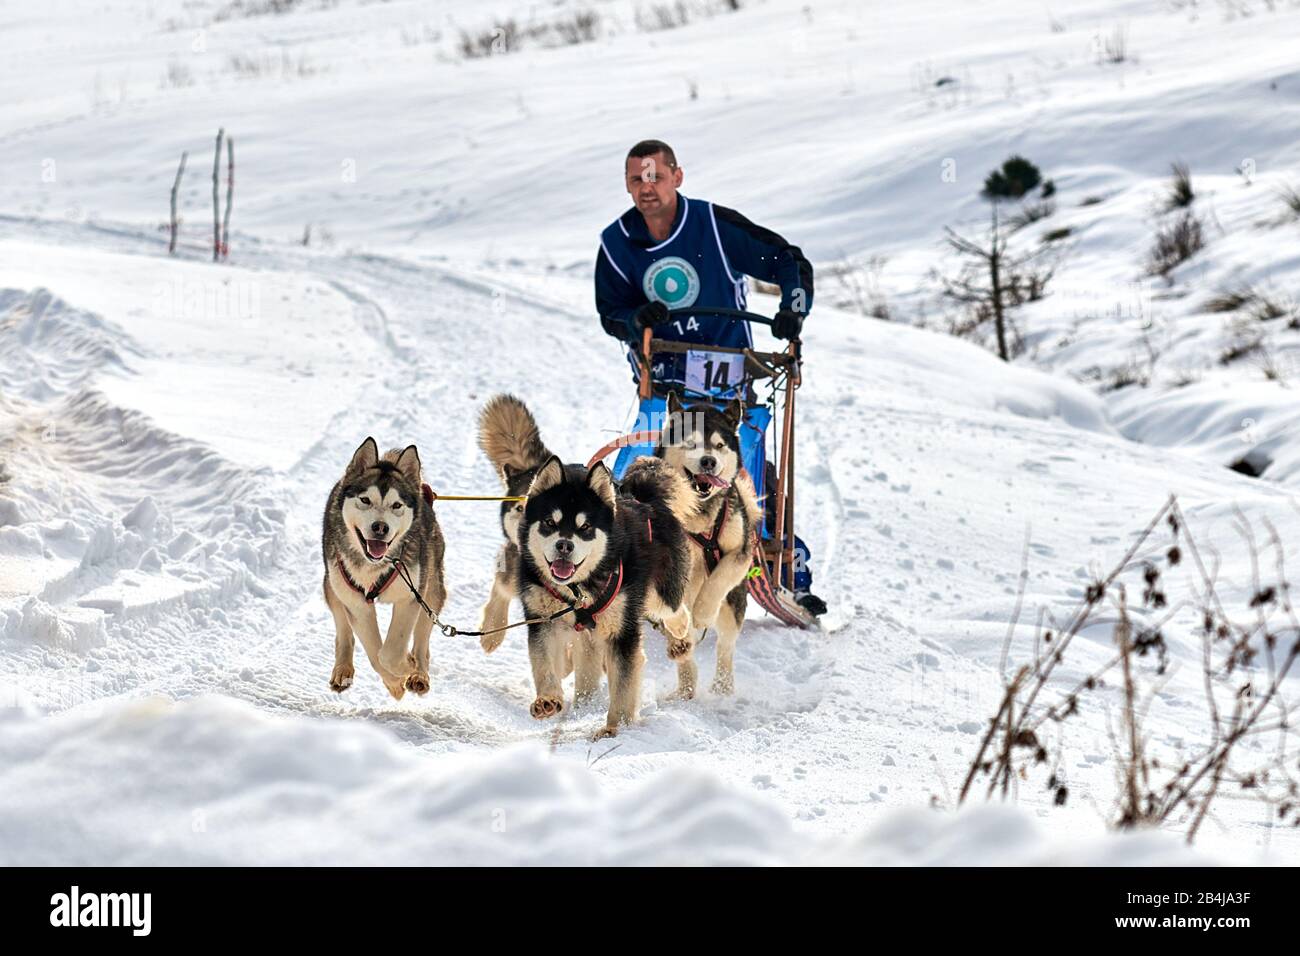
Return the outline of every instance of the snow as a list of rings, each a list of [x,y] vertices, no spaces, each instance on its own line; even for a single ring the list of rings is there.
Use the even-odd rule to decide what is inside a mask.
[[[151,697],[46,719],[0,711],[0,857],[6,865],[302,864],[317,865],[526,865],[1029,864],[1191,865],[1208,859],[1157,835],[1119,836],[1084,843],[1052,838],[1023,813],[992,805],[950,817],[926,810],[897,810],[869,831],[837,843],[801,835],[773,803],[696,769],[665,769],[621,794],[606,791],[598,764],[551,757],[543,746],[518,744],[488,754],[431,761],[369,724],[297,717],[273,719],[250,704],[217,697],[200,697],[179,704]]]
[[[318,277],[232,268],[215,275],[202,262],[166,261],[85,250],[0,242],[0,258],[7,262],[5,281],[22,289],[42,289],[55,277],[68,289],[94,288],[99,313],[94,318],[38,292],[26,307],[34,316],[21,336],[27,346],[5,361],[15,374],[34,364],[32,352],[56,344],[60,353],[68,346],[69,324],[81,323],[72,333],[89,355],[74,366],[84,377],[86,365],[109,373],[96,384],[109,401],[126,408],[149,408],[157,425],[179,434],[198,435],[226,460],[284,470],[306,453],[337,412],[348,407],[365,389],[367,374],[385,359],[385,337],[357,334],[381,320]],[[341,340],[353,343],[344,353],[312,346]],[[57,367],[66,377],[69,361],[60,354]],[[257,394],[256,407],[239,400],[245,394]],[[184,381],[183,394],[177,394],[176,381]],[[119,353],[132,352],[129,364]]]
[[[1278,223],[1275,189],[1299,179],[1295,4],[1243,15],[1097,0],[1048,15],[1038,3],[869,5],[772,0],[666,32],[637,32],[634,3],[605,2],[596,43],[462,60],[458,32],[575,10],[520,3],[305,3],[288,16],[213,18],[224,2],[64,3],[0,16],[0,482],[0,858],[4,862],[167,863],[1165,863],[1217,859],[1296,863],[1300,842],[1250,801],[1225,800],[1189,855],[1176,831],[1099,839],[1115,791],[1105,714],[1085,714],[1063,741],[1070,805],[1027,782],[1012,806],[950,807],[1000,692],[1000,655],[1026,552],[1025,608],[1070,608],[1098,568],[1110,568],[1170,492],[1216,552],[1225,601],[1249,598],[1252,563],[1233,516],[1273,522],[1288,545],[1300,536],[1300,409],[1288,385],[1300,337],[1282,318],[1261,326],[1282,380],[1267,380],[1258,364],[1217,361],[1235,333],[1205,303],[1225,287],[1246,282],[1283,300],[1295,292],[1297,223]],[[576,461],[615,436],[633,398],[624,360],[592,317],[591,270],[597,231],[625,207],[616,168],[628,144],[649,134],[672,141],[688,172],[683,192],[731,205],[801,244],[820,274],[799,407],[799,525],[830,612],[821,631],[790,632],[752,610],[737,652],[737,696],[673,702],[674,666],[650,638],[642,723],[592,746],[599,706],[537,725],[523,640],[513,635],[489,658],[472,639],[434,639],[429,696],[393,702],[366,666],[342,698],[328,691],[333,628],[320,595],[319,518],[328,491],[360,439],[419,444],[429,483],[447,493],[492,493],[495,479],[473,440],[476,409],[497,390],[525,397],[551,446]],[[1067,225],[1077,243],[1047,298],[1023,310],[1028,352],[1012,365],[947,334],[929,273],[948,223],[978,235],[988,211],[976,194],[984,173],[1016,150],[1031,156],[1058,185],[1058,212],[1016,235],[1026,246]],[[451,622],[472,627],[490,584],[499,536],[494,506],[443,502]],[[1188,160],[1212,241],[1167,282],[1140,275],[1171,160]],[[1148,719],[1152,744],[1176,749],[1201,735],[1199,645],[1184,634]],[[237,173],[230,263],[210,263],[210,154],[218,125],[235,136]],[[883,255],[879,284],[899,322],[862,317],[827,267]],[[181,256],[166,256],[165,203],[181,150],[188,150]],[[1068,673],[1083,674],[1111,651],[1101,628],[1078,642]],[[1093,41],[1126,24],[1133,59],[1099,64]],[[1134,362],[1152,383],[1111,390],[1098,384]],[[1244,455],[1270,463],[1259,481],[1225,468]],[[1250,184],[1231,170],[1248,157],[1257,169]]]

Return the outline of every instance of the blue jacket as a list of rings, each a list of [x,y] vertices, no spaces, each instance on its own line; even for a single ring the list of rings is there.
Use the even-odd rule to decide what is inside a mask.
[[[661,243],[651,237],[642,215],[633,206],[602,232],[595,272],[595,302],[605,332],[634,346],[637,337],[631,320],[639,307],[654,299],[675,310],[693,305],[745,309],[746,301],[745,275],[781,286],[781,307],[808,313],[813,299],[813,269],[800,250],[779,235],[754,224],[736,211],[701,200],[691,200],[679,193],[677,211],[669,237]],[[750,347],[752,342],[748,323],[726,318],[685,316],[655,328],[656,338],[733,347]],[[682,381],[683,356],[665,353],[654,356],[654,378],[658,381]]]

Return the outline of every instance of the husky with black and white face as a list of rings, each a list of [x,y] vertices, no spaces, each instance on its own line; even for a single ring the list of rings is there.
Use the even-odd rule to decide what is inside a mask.
[[[683,473],[691,483],[701,504],[715,502],[731,488],[742,467],[739,432],[745,409],[739,399],[733,400],[721,410],[708,403],[699,403],[684,407],[675,391],[667,395],[665,422],[655,454]]]
[[[422,695],[429,690],[428,661],[432,622],[399,574],[398,565],[405,569],[421,598],[437,614],[445,603],[444,542],[430,500],[426,500],[418,451],[414,445],[387,451],[381,458],[374,438],[367,438],[357,449],[339,482],[332,488],[323,518],[322,552],[326,571],[322,590],[336,627],[335,664],[330,681],[331,690],[341,693],[354,682],[354,634],[359,636],[370,662],[393,697],[400,700],[407,689]],[[380,639],[375,602],[391,604],[393,609],[387,636]]]
[[[589,699],[598,691],[602,671],[608,674],[610,699],[605,725],[596,737],[616,735],[619,726],[638,719],[642,664],[641,621],[648,618],[670,634],[670,654],[686,652],[691,622],[684,596],[691,554],[680,522],[694,507],[690,485],[652,458],[640,458],[630,467],[617,491],[608,468],[602,462],[589,469],[551,457],[538,471],[530,485],[519,531],[520,595],[528,619],[558,617],[554,620],[529,624],[529,652],[537,695],[529,711],[537,720],[552,717],[564,710],[563,678],[571,645],[576,703]]]
[[[674,392],[667,397],[667,415],[655,456],[690,482],[695,494],[695,511],[683,520],[693,547],[687,590],[693,625],[688,650],[678,658],[678,697],[688,699],[696,694],[698,674],[692,651],[710,626],[718,633],[717,668],[711,690],[717,694],[734,692],[734,648],[743,624],[747,602],[745,581],[755,558],[754,533],[760,518],[755,488],[742,466],[739,430],[743,425],[744,405],[737,399],[720,409],[706,402],[684,407]]]

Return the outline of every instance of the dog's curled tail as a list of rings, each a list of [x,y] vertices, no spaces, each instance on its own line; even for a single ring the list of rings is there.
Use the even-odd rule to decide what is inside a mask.
[[[669,511],[679,522],[688,523],[698,511],[697,498],[688,480],[679,472],[669,467],[660,459],[649,456],[640,456],[629,465],[620,484],[620,492],[646,504],[662,507]]]
[[[536,421],[524,403],[513,395],[499,394],[490,399],[481,409],[479,417],[479,445],[496,468],[504,481],[508,476],[507,471],[525,471],[541,465],[551,457],[551,453],[542,441]]]

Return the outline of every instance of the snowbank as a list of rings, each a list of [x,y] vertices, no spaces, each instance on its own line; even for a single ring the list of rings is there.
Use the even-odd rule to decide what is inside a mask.
[[[322,431],[379,377],[390,372],[393,345],[380,310],[363,296],[354,298],[323,279],[292,271],[224,267],[216,272],[206,263],[0,239],[5,282],[20,288],[0,291],[0,374],[23,385],[22,397],[44,401],[92,384],[116,407],[146,412],[159,428],[179,435],[196,436],[224,459],[245,468],[289,469],[312,450]]]
[[[286,545],[286,507],[279,476],[310,456],[335,419],[359,397],[390,344],[380,311],[319,279],[287,271],[224,269],[213,275],[206,265],[5,239],[0,242],[5,281],[19,284],[0,293],[0,557],[0,638],[25,664],[3,661],[0,673],[47,662],[109,644],[123,628],[145,631],[176,622],[178,611],[217,614],[246,592],[263,593],[261,581]]]
[[[1291,488],[1300,483],[1300,402],[1294,392],[1269,381],[1217,381],[1190,385],[1157,397],[1148,396],[1142,389],[1127,389],[1112,405],[1115,422],[1125,435],[1145,444],[1179,448],[1228,467],[1243,460],[1260,476]]]
[[[1053,839],[1025,810],[993,805],[957,815],[921,810],[896,812],[868,833],[845,840],[813,839],[796,831],[775,803],[729,786],[708,771],[675,769],[655,774],[622,794],[610,794],[602,784],[600,764],[552,756],[541,746],[518,746],[489,754],[429,758],[366,723],[271,717],[250,705],[216,696],[176,703],[148,698],[40,718],[25,705],[0,709],[0,864],[239,864],[762,865],[797,863],[972,865],[1019,863],[1171,864],[1202,862],[1169,835],[1096,839],[1084,844]]]

